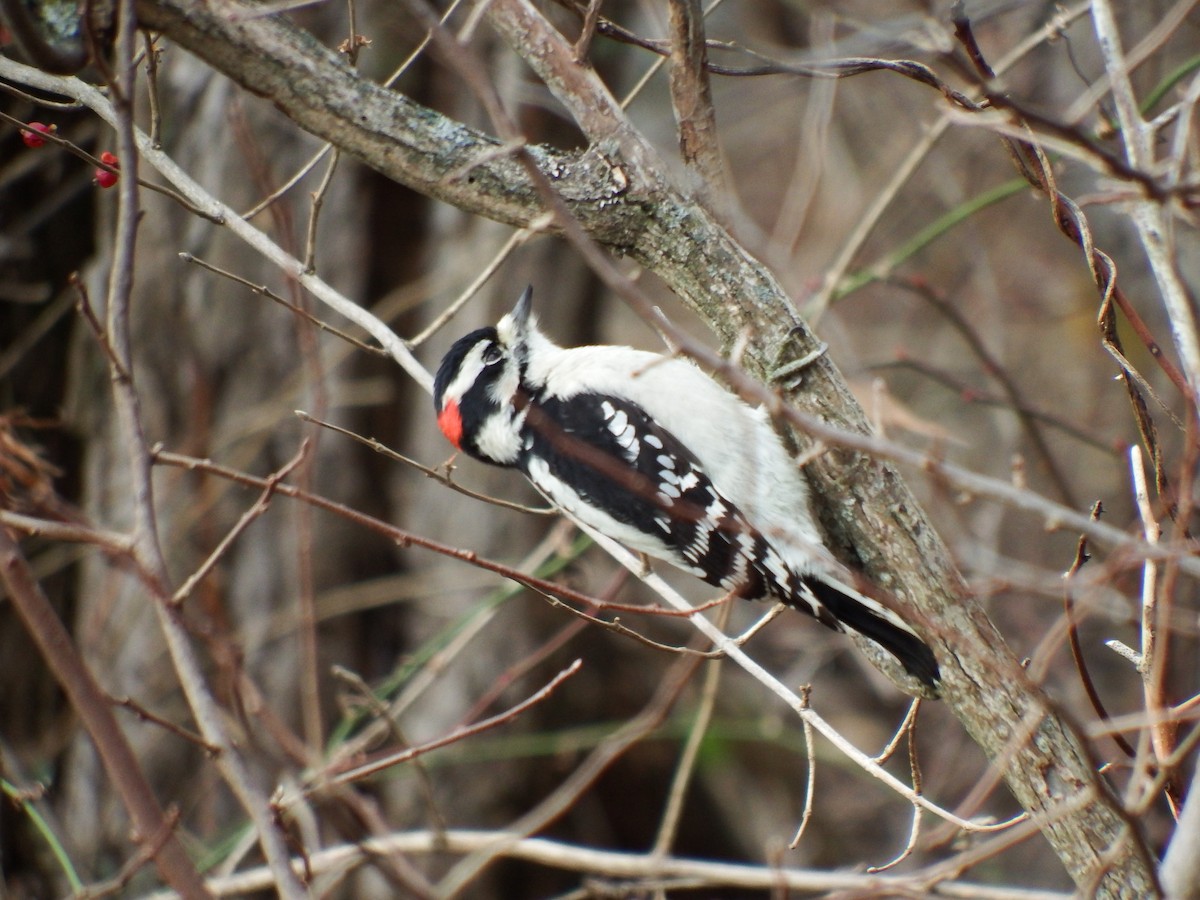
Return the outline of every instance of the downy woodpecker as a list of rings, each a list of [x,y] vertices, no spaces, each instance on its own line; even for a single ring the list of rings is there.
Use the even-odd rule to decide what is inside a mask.
[[[940,670],[930,649],[898,615],[854,588],[822,542],[810,509],[807,481],[761,409],[752,408],[690,362],[621,346],[558,347],[539,331],[531,311],[531,289],[526,289],[514,309],[494,327],[480,328],[459,339],[442,360],[433,385],[439,429],[457,448],[484,462],[520,470],[544,496],[570,518],[651,557],[664,560],[723,589],[749,599],[774,598],[812,616],[835,631],[856,631],[895,657],[908,673],[935,692]]]

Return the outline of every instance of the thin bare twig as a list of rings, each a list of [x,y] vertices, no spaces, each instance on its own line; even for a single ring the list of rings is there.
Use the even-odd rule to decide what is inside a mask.
[[[371,41],[365,36],[359,33],[357,29],[357,9],[355,0],[347,0],[348,22],[349,36],[338,49],[345,54],[352,67],[356,66],[358,57],[361,49],[370,45]]]
[[[306,233],[306,239],[304,259],[304,270],[308,273],[316,272],[316,254],[317,230],[320,212],[327,192],[330,186],[340,158],[340,151],[335,148],[330,159],[324,175],[316,190],[311,195],[310,213]],[[353,8],[353,0],[351,0],[351,8]]]
[[[198,266],[249,288],[254,294],[265,297],[282,306],[316,327],[333,335],[365,352],[378,356],[390,356],[382,347],[370,345],[356,338],[348,333],[325,322],[306,310],[275,293],[264,285],[257,284],[234,273],[182,250],[178,255],[181,260]]]
[[[163,821],[157,833],[147,836],[139,836],[139,845],[135,854],[124,862],[117,874],[101,883],[89,885],[76,895],[91,900],[96,900],[122,892],[142,868],[150,863],[166,842],[172,839],[181,817],[178,807],[173,805],[167,808]]]
[[[790,850],[798,847],[809,824],[812,820],[815,800],[816,782],[816,754],[814,729],[811,722],[805,719],[801,722],[807,759],[805,791],[801,817],[794,835],[788,845]],[[808,708],[811,694],[811,685],[802,685],[798,692],[803,708]]]
[[[431,831],[398,832],[359,843],[332,846],[310,855],[314,874],[347,869],[376,855],[403,854],[468,854],[501,845],[500,856],[550,868],[613,879],[687,878],[716,890],[722,888],[760,892],[787,890],[802,894],[825,894],[846,892],[853,896],[934,896],[964,900],[1070,900],[1073,895],[1049,890],[1023,889],[957,880],[947,866],[935,881],[912,875],[879,876],[858,872],[734,863],[676,857],[657,859],[651,854],[604,850],[545,838],[524,837],[512,831],[452,829],[443,834]],[[210,886],[222,896],[239,896],[271,888],[268,872],[261,867],[210,880]],[[142,900],[172,900],[172,895],[162,891],[146,896]],[[1037,834],[1032,828],[1024,837]]]
[[[699,696],[684,746],[679,756],[668,792],[667,799],[653,846],[653,852],[664,857],[668,855],[675,839],[682,814],[687,790],[693,776],[701,745],[712,719],[721,678],[722,664],[721,659],[711,659],[706,666]],[[731,607],[727,604],[721,608],[717,620],[718,627],[723,629],[727,624]]]
[[[77,296],[77,308],[103,351],[107,361],[118,379],[128,381],[130,377],[124,362],[117,356],[109,339],[108,330],[98,319],[92,307],[86,286],[75,272],[69,276],[69,282],[76,292]]]
[[[586,60],[591,43],[596,32],[596,27],[600,17],[600,12],[603,0],[588,0],[584,12],[580,33],[574,44],[575,58],[580,64]]]
[[[1143,687],[1144,707],[1149,715],[1154,716],[1165,707],[1164,684],[1170,633],[1165,621],[1159,612],[1159,569],[1155,563],[1147,561],[1143,568],[1141,600],[1141,650],[1138,667]],[[1154,544],[1161,539],[1162,530],[1152,509],[1140,447],[1130,447],[1130,466],[1136,504],[1146,540]],[[1174,724],[1162,722],[1150,729],[1150,740],[1155,764],[1161,768],[1174,751],[1175,729]],[[1181,798],[1172,779],[1167,780],[1167,800],[1173,815],[1178,818]]]
[[[1045,467],[1047,474],[1064,504],[1073,508],[1078,506],[1069,482],[1035,419],[1023,412],[1026,406],[1021,390],[1005,366],[992,354],[982,336],[968,318],[930,286],[910,279],[894,279],[891,283],[899,285],[931,305],[951,326],[959,335],[979,361],[981,369],[998,383],[1008,402],[1008,406],[1016,415],[1024,433]]]
[[[1075,666],[1093,710],[1102,721],[1108,719],[1109,715],[1091,675],[1080,643],[1075,615],[1074,593],[1075,589],[1073,582],[1081,569],[1091,559],[1086,536],[1081,536],[1077,543],[1076,554],[1070,567],[1063,577],[1064,588],[1063,592],[1064,614],[1066,620],[1068,641]],[[1135,751],[1123,735],[1116,733],[1112,737],[1120,749],[1130,758],[1134,757]],[[1103,506],[1099,500],[1092,506],[1091,515],[1093,519],[1099,519],[1103,512]]]
[[[109,697],[110,702],[129,710],[140,719],[155,724],[188,742],[199,747],[210,757],[215,756],[220,752],[220,748],[208,742],[200,735],[150,711],[130,697],[126,696],[121,698]]]
[[[301,420],[346,436],[393,460],[415,469],[426,476],[464,495],[496,506],[534,515],[550,516],[558,514],[558,510],[548,507],[532,507],[483,494],[461,486],[449,476],[454,467],[447,464],[442,466],[440,470],[427,466],[396,451],[374,438],[368,438],[350,430],[315,417],[301,410],[294,410],[295,415]]]
[[[671,654],[697,656],[708,659],[715,659],[721,655],[719,651],[704,652],[685,646],[675,646],[656,641],[625,625],[617,618],[607,620],[575,608],[548,594],[543,594],[553,607],[560,608],[584,622],[595,625],[601,628],[632,639],[651,649]]]
[[[684,657],[677,661],[643,709],[594,750],[552,793],[509,826],[510,835],[472,853],[453,866],[438,886],[443,896],[454,896],[477,877],[487,865],[503,854],[516,836],[526,837],[541,830],[578,802],[581,795],[618,759],[661,725],[686,684],[690,681],[702,660],[692,657]]]
[[[238,520],[196,570],[184,581],[171,598],[171,603],[178,606],[184,603],[196,586],[210,572],[249,525],[266,512],[276,488],[287,476],[303,463],[308,455],[310,444],[306,439],[291,460],[269,476],[259,498],[240,516]]]
[[[408,346],[415,349],[452,320],[467,302],[474,296],[509,257],[514,250],[523,245],[536,233],[537,229],[530,228],[516,230],[482,269],[468,286],[435,317],[433,321],[418,334],[407,341]]]
[[[1124,448],[1118,445],[1114,447],[1111,441],[1088,431],[1072,421],[1043,409],[1024,403],[1018,407],[1014,406],[1011,398],[979,388],[974,383],[936,366],[926,360],[900,352],[894,360],[875,363],[865,367],[866,371],[877,372],[892,370],[910,371],[943,387],[957,395],[962,403],[997,407],[1014,412],[1018,417],[1027,417],[1110,457],[1118,457]]]
[[[401,727],[397,718],[358,673],[341,666],[335,665],[331,668],[334,676],[354,689],[361,703],[367,706],[378,722],[383,723],[397,744],[412,746]],[[417,755],[411,759],[414,770],[417,774],[426,807],[433,821],[436,831],[444,833],[447,827],[447,822],[436,801],[432,779],[424,761]]]
[[[921,701],[918,697],[912,703],[901,727],[897,733],[897,739],[902,735],[907,737],[907,750],[910,767],[910,774],[914,791],[920,795],[923,783],[919,761],[916,736],[916,723]],[[895,867],[909,857],[915,850],[921,834],[921,809],[913,806],[910,831],[907,843],[893,859],[881,865],[869,867],[868,872],[881,872]]]
[[[143,33],[145,63],[146,67],[147,93],[150,115],[150,127],[149,136],[152,144],[156,147],[161,147],[161,112],[158,93],[158,70],[160,51],[156,46],[157,37],[148,31]]]
[[[540,689],[519,703],[496,715],[469,726],[461,727],[442,737],[402,751],[388,754],[371,762],[346,770],[325,774],[320,781],[308,787],[306,793],[321,787],[326,782],[333,784],[346,784],[361,780],[393,766],[403,763],[436,749],[456,743],[514,720],[526,711],[546,699],[566,680],[577,673],[583,665],[582,660],[576,659],[573,663],[559,673]]]
[[[129,554],[133,545],[132,539],[126,534],[95,528],[90,525],[46,519],[0,509],[0,524],[32,536],[38,536],[57,541],[94,544],[116,557],[123,557]]]
[[[238,216],[249,222],[279,199],[298,183],[317,166],[322,159],[334,150],[333,144],[326,144],[298,168],[296,172],[257,204]]]

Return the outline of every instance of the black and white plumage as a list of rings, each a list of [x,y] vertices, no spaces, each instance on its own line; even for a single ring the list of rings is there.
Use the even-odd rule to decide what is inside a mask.
[[[444,357],[435,379],[434,400],[440,430],[459,448],[481,461],[521,470],[537,489],[567,516],[649,556],[666,561],[724,589],[750,599],[775,598],[815,617],[831,629],[856,631],[894,656],[909,674],[934,689],[940,674],[931,650],[894,612],[849,586],[822,543],[810,511],[807,483],[762,411],[750,407],[690,362],[619,346],[557,347],[537,329],[528,288],[513,311],[493,327],[479,329],[459,339]]]

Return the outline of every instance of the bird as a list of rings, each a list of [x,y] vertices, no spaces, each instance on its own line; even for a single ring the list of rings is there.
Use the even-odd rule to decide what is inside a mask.
[[[936,693],[941,673],[932,650],[900,616],[847,582],[855,581],[825,547],[812,514],[808,481],[775,430],[765,410],[750,406],[689,360],[619,345],[558,346],[538,328],[530,286],[497,325],[476,329],[456,340],[442,359],[434,380],[433,401],[439,429],[457,449],[482,462],[520,471],[544,497],[570,519],[651,558],[665,561],[727,592],[751,600],[774,599],[803,612],[835,631],[854,631],[881,647],[923,686]]]

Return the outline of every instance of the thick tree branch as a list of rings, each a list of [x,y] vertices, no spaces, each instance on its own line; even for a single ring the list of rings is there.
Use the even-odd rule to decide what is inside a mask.
[[[520,163],[495,140],[359,76],[339,55],[277,17],[231,16],[225,11],[189,3],[140,0],[137,11],[145,27],[160,31],[248,89],[267,98],[296,123],[414,190],[501,222],[526,227],[543,211],[536,191]],[[622,219],[600,205],[623,191],[602,152],[566,153],[533,146],[539,164],[569,201],[607,241],[621,242]]]

